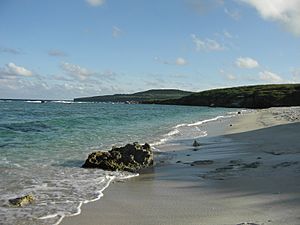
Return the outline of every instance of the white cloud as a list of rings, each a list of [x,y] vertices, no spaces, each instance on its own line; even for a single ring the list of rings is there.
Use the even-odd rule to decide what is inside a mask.
[[[61,62],[60,67],[65,73],[66,74],[80,81],[84,81],[86,84],[90,82],[94,83],[96,81],[100,79],[101,79],[102,83],[104,81],[113,81],[118,74],[117,73],[110,70],[107,70],[103,72],[92,71],[86,68],[73,64],[66,62]],[[58,76],[55,77],[59,79],[57,80],[69,80],[64,77]]]
[[[224,12],[233,19],[235,20],[239,20],[241,16],[240,12],[238,11],[240,10],[230,10],[226,8],[225,7]]]
[[[237,59],[235,63],[238,67],[243,68],[251,69],[259,67],[259,63],[254,59],[249,57],[241,57]]]
[[[226,38],[231,39],[235,37],[229,32],[225,30],[224,29],[223,33]]]
[[[32,71],[29,70],[23,67],[19,66],[18,66],[15,64],[11,62],[7,64],[4,69],[1,69],[1,73],[9,76],[22,76],[29,77],[33,75]]]
[[[162,63],[160,64],[173,65],[183,66],[189,63],[188,62],[186,59],[185,59],[181,57],[179,57],[174,61],[172,61],[164,60],[159,57],[154,57],[154,60],[157,62]]]
[[[288,30],[298,36],[300,36],[300,0],[244,0],[239,0],[242,2],[246,3],[251,6],[255,8],[263,19],[273,21],[279,22],[282,25]]]
[[[115,82],[114,77],[118,75],[118,74],[111,70],[107,70],[101,73],[99,72],[94,72],[80,66],[65,62],[60,64],[61,69],[65,72],[56,75],[54,74],[49,74],[45,75],[33,73],[33,76],[28,79],[24,79],[24,76],[13,74],[17,71],[8,71],[8,64],[2,68],[0,66],[0,95],[4,98],[25,98],[66,99],[70,99],[81,96],[90,96],[104,94],[112,94],[117,92],[122,84],[118,82]]]
[[[197,51],[220,51],[225,50],[224,46],[223,46],[215,40],[206,38],[207,39],[202,39],[198,38],[195,34],[192,34],[191,36],[194,43]]]
[[[293,81],[298,82],[300,82],[300,68],[293,68],[291,72],[292,72],[292,75]]]
[[[231,74],[227,74],[226,77],[228,80],[236,80],[237,79],[235,75]]]
[[[278,83],[283,82],[283,80],[279,75],[269,71],[265,70],[265,71],[259,73],[259,78],[264,81],[266,81],[272,83]]]
[[[21,54],[21,51],[17,49],[14,48],[0,47],[0,53],[7,53],[16,55]]]
[[[112,31],[112,36],[115,38],[119,37],[122,33],[122,30],[119,28],[115,26],[113,26]]]
[[[178,65],[182,66],[187,64],[187,60],[181,57],[178,57],[176,60],[176,65]]]
[[[56,49],[51,49],[53,50],[49,50],[48,53],[49,56],[60,57],[64,57],[68,55],[64,52],[60,50]]]
[[[103,5],[105,2],[105,0],[86,0],[87,3],[92,6],[95,7]]]
[[[80,79],[81,80],[85,80],[94,73],[85,68],[81,67],[80,66],[65,62],[62,62],[60,66],[66,73],[70,75]]]
[[[226,72],[226,71],[222,69],[219,71],[223,77],[227,80],[232,81],[237,80],[237,78],[234,74]]]

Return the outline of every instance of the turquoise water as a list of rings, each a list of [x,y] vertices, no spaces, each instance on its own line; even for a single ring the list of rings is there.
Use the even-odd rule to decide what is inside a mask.
[[[64,216],[79,213],[81,204],[90,201],[100,198],[102,194],[102,190],[106,188],[112,180],[116,178],[120,179],[132,176],[134,174],[114,172],[105,172],[101,170],[86,170],[80,168],[88,154],[94,150],[103,149],[110,149],[112,145],[121,145],[137,141],[141,143],[147,142],[159,150],[159,144],[166,143],[183,135],[186,128],[193,127],[193,136],[202,136],[206,133],[198,127],[199,122],[228,114],[233,109],[199,107],[119,104],[90,103],[52,102],[41,104],[37,102],[15,101],[9,102],[1,101],[0,106],[0,175],[1,179],[0,190],[0,224],[54,224],[59,222]],[[10,208],[7,199],[32,193],[36,199],[35,204],[22,208]]]

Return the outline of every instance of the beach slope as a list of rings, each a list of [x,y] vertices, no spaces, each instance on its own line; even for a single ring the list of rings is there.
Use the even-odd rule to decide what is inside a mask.
[[[195,225],[236,225],[240,224],[263,225],[296,225],[300,224],[300,146],[299,135],[300,131],[299,114],[299,108],[276,108],[274,109],[262,110],[239,116],[221,123],[226,129],[225,135],[198,139],[202,144],[198,149],[191,146],[193,139],[176,145],[177,152],[170,151],[166,159],[161,160],[155,168],[125,182],[114,182],[104,193],[104,197],[99,201],[87,204],[82,207],[82,215],[65,218],[62,225],[95,225],[99,224],[112,225],[118,224],[127,225],[152,225],[156,224],[169,225],[180,225],[184,224]]]

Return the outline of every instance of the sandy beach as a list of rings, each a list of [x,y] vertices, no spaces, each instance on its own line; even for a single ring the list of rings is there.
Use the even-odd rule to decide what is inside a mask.
[[[82,205],[81,215],[66,218],[62,221],[61,225],[152,225],[156,224],[167,225],[269,225],[300,225],[300,143],[299,139],[300,127],[300,107],[275,108],[260,110],[255,110],[249,113],[243,113],[234,117],[203,124],[201,128],[208,131],[208,137],[196,139],[202,144],[198,147],[192,147],[193,139],[181,141],[168,146],[162,146],[162,153],[158,154],[156,160],[156,166],[143,172],[140,176],[123,181],[115,181],[109,188],[104,191],[104,196],[98,201]]]

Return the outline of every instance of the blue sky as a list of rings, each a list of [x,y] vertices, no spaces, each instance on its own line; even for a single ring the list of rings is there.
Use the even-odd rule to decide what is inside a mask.
[[[214,88],[256,84],[279,83],[295,83],[300,81],[300,0],[167,0],[161,1],[135,0],[0,0],[0,98],[26,98],[71,99],[75,97],[119,93],[128,93],[155,88],[175,88],[187,90],[198,91]]]

